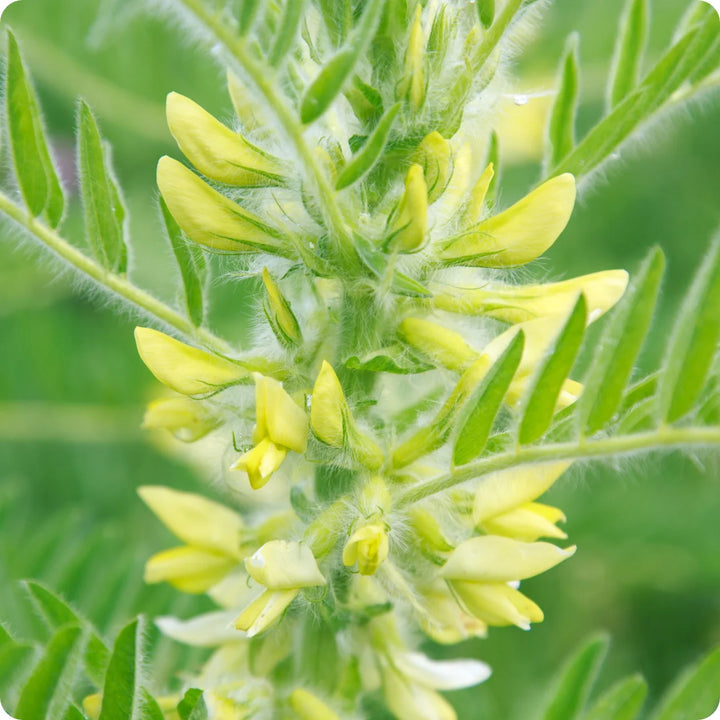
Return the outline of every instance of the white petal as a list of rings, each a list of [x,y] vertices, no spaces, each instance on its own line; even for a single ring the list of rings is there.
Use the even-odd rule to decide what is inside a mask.
[[[422,685],[438,690],[452,690],[470,687],[483,682],[491,676],[491,669],[486,663],[470,659],[448,660],[439,661],[431,659],[421,653],[409,652],[398,655],[394,658],[397,666],[405,676]]]
[[[163,634],[179,642],[194,646],[205,647],[213,647],[232,642],[244,641],[244,635],[234,627],[234,621],[237,614],[237,609],[211,612],[186,620],[170,616],[156,618],[155,623]]]

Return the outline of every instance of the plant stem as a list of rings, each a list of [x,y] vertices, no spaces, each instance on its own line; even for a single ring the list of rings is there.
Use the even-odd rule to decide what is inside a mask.
[[[231,353],[232,349],[226,342],[206,329],[196,327],[189,319],[147,292],[131,283],[126,277],[109,271],[63,239],[56,231],[29,215],[25,209],[18,206],[6,195],[0,192],[0,211],[9,217],[35,237],[44,246],[76,269],[129,302],[185,335],[196,340],[212,351],[225,355]]]
[[[393,506],[397,508],[410,505],[472,479],[497,471],[529,464],[552,461],[585,459],[623,455],[663,448],[669,449],[686,446],[720,445],[720,427],[702,428],[685,428],[661,427],[657,431],[579,442],[560,443],[522,448],[516,451],[499,454],[468,465],[446,475],[418,485],[399,496]]]
[[[252,81],[280,123],[310,175],[328,229],[332,232],[342,252],[352,254],[352,242],[333,192],[316,158],[305,141],[300,123],[281,97],[275,91],[274,82],[275,70],[257,61],[248,51],[244,43],[227,23],[223,23],[217,14],[210,12],[202,0],[177,0],[181,4],[201,22],[213,36],[217,38],[244,72]]]
[[[508,1],[500,14],[485,34],[482,42],[473,60],[473,67],[476,73],[481,69],[501,40],[513,19],[523,4],[524,0],[508,0]]]

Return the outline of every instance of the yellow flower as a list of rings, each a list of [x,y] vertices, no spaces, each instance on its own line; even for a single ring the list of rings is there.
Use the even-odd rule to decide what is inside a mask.
[[[459,289],[452,292],[434,292],[433,303],[437,309],[464,314],[490,316],[509,323],[518,323],[545,316],[568,315],[581,291],[586,298],[589,322],[594,321],[617,303],[624,293],[628,282],[628,273],[623,270],[611,270],[578,277],[557,283],[513,286],[490,284],[481,288]]]
[[[565,549],[543,542],[528,543],[498,536],[484,536],[470,539],[460,544],[451,554],[438,575],[447,581],[452,591],[467,612],[489,625],[515,625],[528,630],[530,623],[543,621],[543,614],[539,607],[511,585],[516,582],[546,571],[574,554],[575,546]]]
[[[297,320],[289,304],[281,292],[277,284],[273,279],[268,270],[264,267],[262,276],[266,294],[266,303],[265,310],[266,316],[277,337],[287,345],[299,345],[302,341],[302,334]]]
[[[166,110],[169,128],[183,153],[194,166],[210,179],[236,186],[262,186],[283,184],[283,168],[279,160],[270,156],[224,125],[192,100],[172,91],[167,97]]]
[[[170,212],[178,224],[191,240],[212,249],[231,252],[258,252],[263,251],[275,254],[288,255],[289,251],[280,232],[264,223],[257,217],[218,192],[180,162],[165,156],[159,160],[157,171],[157,184]]]
[[[407,97],[413,109],[418,110],[422,105],[425,97],[426,85],[424,68],[425,58],[425,48],[422,23],[422,7],[418,4],[413,24],[411,28],[405,59],[405,73],[400,85],[399,94]]]
[[[510,267],[524,264],[538,257],[552,245],[567,225],[574,206],[575,196],[575,180],[571,174],[563,174],[544,183],[507,210],[480,223],[471,229],[450,240],[441,251],[440,258],[448,264],[459,264],[484,267]]]
[[[157,400],[148,404],[143,421],[143,428],[168,430],[178,439],[184,442],[193,442],[204,436],[219,425],[220,420],[212,415],[200,402],[186,397],[171,397]]]
[[[166,581],[182,591],[189,593],[203,593],[221,580],[238,565],[242,556],[242,542],[245,526],[240,516],[222,505],[195,494],[183,492],[160,486],[145,486],[138,489],[141,498],[174,535],[183,541],[186,545],[157,553],[146,563],[145,579],[149,584]]]
[[[389,550],[389,544],[384,522],[371,522],[357,529],[352,535],[345,545],[342,556],[343,564],[348,567],[353,567],[357,561],[359,571],[361,575],[373,575],[380,565],[387,558]]]
[[[483,638],[487,636],[487,624],[464,611],[451,593],[447,583],[437,578],[427,587],[421,590],[421,599],[424,612],[418,614],[418,620],[425,633],[435,641],[442,644],[455,644],[473,637]]]
[[[202,395],[211,393],[237,383],[249,377],[247,371],[228,359],[185,344],[161,332],[150,328],[135,327],[135,339],[139,355],[148,368],[158,380],[171,389],[184,395]]]
[[[308,425],[305,411],[299,407],[283,388],[281,382],[255,373],[256,389],[256,424],[253,434],[254,448],[240,457],[230,469],[247,471],[252,489],[262,488],[273,474],[280,466],[290,450],[301,454],[305,452],[308,435]]]
[[[424,319],[410,317],[402,320],[398,328],[398,332],[402,339],[414,348],[420,351],[436,363],[456,371],[463,371],[477,359],[478,353],[467,344],[460,333],[444,327],[438,324]]]
[[[413,155],[414,162],[421,165],[427,189],[428,202],[431,204],[444,192],[453,173],[453,157],[451,144],[435,130],[424,138]]]
[[[401,252],[410,253],[418,250],[424,245],[427,232],[428,204],[427,188],[422,167],[416,163],[410,166],[406,176],[404,193],[400,201],[392,227],[392,236],[390,244]]]
[[[565,520],[565,516],[559,509],[533,502],[537,498],[550,488],[561,474],[569,467],[570,462],[560,462],[525,466],[497,472],[483,477],[475,495],[473,511],[473,520],[476,526],[493,535],[501,535],[528,542],[544,537],[564,539],[567,535],[556,527],[555,523]]]
[[[340,716],[318,697],[304,688],[296,688],[290,695],[289,701],[293,710],[301,720],[340,720]]]
[[[494,166],[491,162],[483,172],[478,179],[470,192],[461,216],[460,225],[465,226],[475,225],[480,221],[486,197],[491,183],[494,177]]]
[[[267,543],[245,561],[246,571],[256,581],[267,589],[247,607],[236,620],[236,627],[246,632],[248,637],[253,637],[274,623],[297,596],[302,588],[325,585],[326,581],[319,569],[313,553],[308,546],[297,542],[275,540]]]

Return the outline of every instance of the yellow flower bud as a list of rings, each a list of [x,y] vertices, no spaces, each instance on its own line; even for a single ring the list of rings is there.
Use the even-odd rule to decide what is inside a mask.
[[[524,285],[518,286],[488,285],[475,289],[459,289],[451,293],[441,292],[434,294],[433,303],[439,309],[458,313],[489,316],[511,323],[523,322],[540,317],[560,315],[566,316],[572,309],[580,292],[585,296],[588,312],[588,322],[594,321],[616,304],[625,291],[628,281],[628,274],[623,270],[611,270],[578,277],[566,281],[541,285]]]
[[[283,255],[289,254],[280,232],[264,223],[258,218],[215,190],[180,162],[165,156],[160,159],[157,169],[157,182],[161,193],[174,219],[192,241],[216,250],[232,252],[266,252]]]
[[[424,65],[425,59],[425,47],[422,23],[422,7],[418,4],[412,27],[411,27],[405,59],[405,74],[400,86],[399,94],[407,97],[413,109],[418,110],[422,105],[425,98],[426,86]]]
[[[575,178],[570,174],[563,174],[544,183],[507,210],[480,223],[473,228],[449,241],[440,254],[440,258],[449,264],[459,264],[484,267],[510,267],[524,264],[538,257],[552,245],[567,225],[574,206],[575,196]]]
[[[97,720],[100,715],[102,703],[102,694],[96,693],[85,697],[82,702],[83,709],[86,715],[93,720]]]
[[[453,156],[451,144],[438,131],[433,131],[422,140],[413,156],[413,162],[419,164],[422,168],[427,190],[428,203],[432,204],[444,192],[453,173]]]
[[[182,591],[191,594],[203,593],[224,578],[231,570],[237,566],[237,560],[217,552],[189,546],[183,546],[160,552],[151,557],[146,564],[144,580],[148,583],[157,583],[165,581]]]
[[[278,591],[266,590],[239,615],[235,622],[235,627],[239,630],[245,631],[248,638],[252,638],[277,621],[299,593],[299,589]]]
[[[489,188],[494,176],[494,166],[491,162],[486,168],[478,179],[470,193],[460,221],[461,226],[468,226],[473,225],[479,222],[481,217],[485,201]]]
[[[451,645],[473,637],[479,637],[483,638],[487,636],[487,624],[464,611],[458,604],[455,598],[451,593],[446,582],[436,579],[429,587],[424,589],[422,593],[422,604],[425,612],[418,614],[418,620],[425,633],[438,643]]]
[[[410,253],[418,250],[424,245],[427,231],[428,200],[427,195],[427,189],[421,166],[413,163],[408,171],[405,182],[405,190],[400,202],[392,228],[393,233],[390,244],[401,252]]]
[[[300,720],[340,720],[340,716],[336,713],[326,704],[316,696],[303,688],[296,688],[291,694],[289,700],[292,708]]]
[[[202,395],[212,393],[248,378],[248,373],[235,363],[225,358],[185,344],[159,331],[150,328],[136,327],[135,338],[139,354],[144,363],[157,379],[168,387],[184,395]]]
[[[167,97],[166,109],[169,128],[183,153],[196,168],[210,179],[236,186],[264,186],[283,184],[283,169],[279,161],[248,142],[245,138],[229,129],[192,100],[172,91]]]
[[[186,442],[193,442],[201,438],[219,425],[220,421],[197,401],[184,397],[173,397],[156,400],[148,404],[144,417],[142,427],[146,429],[161,430],[168,430],[179,440]]]
[[[266,316],[278,339],[285,345],[299,345],[302,341],[302,334],[297,320],[289,304],[283,295],[267,269],[264,267],[262,276],[266,293],[265,297],[266,301],[265,308]]]
[[[344,547],[342,559],[345,566],[352,567],[357,563],[360,574],[365,575],[373,575],[380,565],[387,558],[389,550],[389,543],[384,523],[376,522],[364,526],[355,531]]]
[[[488,625],[497,626],[515,625],[525,630],[529,629],[531,623],[543,622],[544,617],[542,611],[538,606],[523,594],[506,583],[477,583],[465,581],[453,581],[449,583],[456,596],[466,609],[470,613]]]
[[[463,371],[477,359],[478,353],[467,344],[459,333],[427,320],[416,318],[405,318],[399,325],[398,331],[403,340],[426,355],[435,363],[457,371]]]
[[[410,512],[410,520],[413,529],[421,541],[432,550],[443,552],[451,551],[453,547],[447,539],[437,518],[428,510],[421,506],[414,506]]]
[[[308,429],[307,417],[304,410],[298,406],[283,388],[280,382],[256,373],[256,424],[253,434],[254,448],[240,457],[230,469],[247,471],[252,489],[258,489],[265,485],[271,476],[280,466],[289,450],[302,454],[307,447]]]

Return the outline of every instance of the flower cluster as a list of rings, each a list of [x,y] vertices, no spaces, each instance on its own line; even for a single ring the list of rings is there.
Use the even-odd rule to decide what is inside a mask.
[[[496,424],[497,436],[507,442],[513,414],[539,365],[581,295],[591,323],[615,304],[626,288],[627,273],[611,270],[557,283],[514,285],[507,270],[533,261],[555,242],[570,220],[575,198],[575,179],[568,173],[548,180],[502,212],[494,212],[494,164],[477,162],[480,151],[462,125],[427,128],[441,104],[431,46],[439,22],[458,34],[468,18],[452,6],[430,3],[413,14],[395,75],[379,80],[387,113],[361,113],[362,80],[346,92],[355,117],[344,124],[328,118],[311,156],[298,158],[314,181],[298,178],[274,127],[248,123],[245,84],[231,75],[231,92],[244,128],[230,129],[189,99],[171,92],[167,104],[168,123],[182,153],[200,174],[169,156],[159,160],[157,180],[165,204],[189,241],[261,277],[264,297],[257,310],[270,332],[258,332],[254,350],[233,354],[187,344],[151,328],[136,329],[137,350],[150,371],[174,394],[150,404],[144,424],[192,443],[213,432],[237,453],[224,461],[226,486],[241,498],[242,512],[168,488],[143,488],[141,497],[184,545],[155,555],[147,564],[147,582],[167,581],[186,593],[209,593],[223,609],[194,620],[161,619],[161,629],[184,642],[218,647],[199,678],[219,708],[217,717],[265,717],[273,706],[289,717],[318,720],[355,716],[358,698],[378,692],[399,720],[452,719],[455,713],[439,692],[485,681],[490,669],[476,660],[437,662],[417,651],[418,630],[444,645],[486,634],[490,626],[530,627],[544,616],[520,584],[572,556],[575,547],[561,548],[563,512],[537,501],[569,466],[565,463],[527,464],[476,477],[456,489],[413,502],[411,489],[477,457],[482,446],[454,456],[449,449],[498,360],[520,338],[522,351]],[[567,380],[557,399],[556,412],[574,404],[583,388]],[[365,168],[359,160],[383,131],[382,152]],[[301,655],[324,652],[322,672]]]

